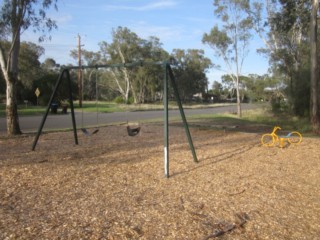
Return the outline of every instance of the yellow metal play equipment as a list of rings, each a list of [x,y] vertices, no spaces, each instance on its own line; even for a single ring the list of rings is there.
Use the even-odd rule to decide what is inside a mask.
[[[261,142],[263,146],[267,146],[270,147],[276,145],[278,142],[279,147],[283,148],[286,144],[286,142],[290,144],[297,144],[301,143],[302,139],[302,135],[298,132],[296,131],[288,133],[288,135],[284,136],[279,136],[275,133],[279,130],[281,130],[282,129],[278,126],[274,126],[273,131],[271,133],[263,134],[261,138]]]

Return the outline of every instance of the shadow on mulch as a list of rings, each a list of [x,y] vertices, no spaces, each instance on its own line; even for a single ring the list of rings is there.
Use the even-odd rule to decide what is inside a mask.
[[[262,123],[254,122],[248,120],[240,119],[225,117],[221,117],[217,118],[214,118],[209,120],[189,121],[188,125],[189,125],[190,128],[195,128],[201,130],[222,130],[230,132],[234,132],[255,133],[264,133],[271,132],[273,128],[273,126]],[[183,127],[183,123],[180,123],[176,122],[169,125],[175,126],[179,126]]]

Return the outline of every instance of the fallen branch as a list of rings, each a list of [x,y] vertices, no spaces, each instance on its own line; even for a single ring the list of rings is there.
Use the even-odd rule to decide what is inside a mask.
[[[229,196],[232,196],[241,194],[246,191],[246,189],[242,189],[244,190],[234,193],[228,193]]]
[[[214,224],[216,225],[218,229],[215,230],[214,233],[204,238],[204,240],[209,240],[207,239],[218,237],[223,235],[237,228],[243,227],[243,226],[249,219],[248,215],[245,213],[236,213],[235,216],[241,221],[238,223],[236,223],[220,222],[218,224]]]

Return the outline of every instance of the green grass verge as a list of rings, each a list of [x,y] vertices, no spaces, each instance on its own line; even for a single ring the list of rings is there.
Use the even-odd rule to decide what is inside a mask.
[[[285,131],[298,131],[305,134],[312,135],[312,131],[308,118],[301,118],[293,116],[287,115],[275,115],[267,108],[262,108],[260,109],[250,110],[246,110],[242,112],[242,118],[238,118],[237,115],[231,114],[224,114],[202,115],[192,116],[188,118],[188,121],[192,127],[193,123],[196,127],[199,122],[208,126],[238,126],[244,128],[247,126],[249,127],[256,126],[263,126],[264,129],[268,129],[272,130],[274,126],[279,126]],[[176,121],[180,121],[178,117],[172,120]]]
[[[132,105],[118,104],[110,102],[98,102],[97,104],[94,102],[85,101],[84,103],[83,101],[83,108],[79,108],[77,103],[76,102],[74,103],[75,111],[94,112],[98,111],[102,113],[130,111],[134,109],[138,109],[140,107],[137,105]],[[46,110],[46,106],[33,106],[19,105],[18,108],[18,112],[19,116],[43,115],[44,114]],[[5,117],[5,104],[0,104],[0,117]],[[67,111],[70,111],[70,107],[69,110]]]
[[[207,122],[218,125],[233,125],[238,126],[251,125],[255,124],[269,126],[271,130],[276,125],[281,127],[289,131],[297,130],[303,133],[311,133],[312,130],[308,118],[300,118],[295,116],[291,116],[287,114],[273,114],[268,107],[261,107],[260,109],[250,110],[244,110],[242,113],[242,118],[238,118],[236,115],[230,114],[207,114],[188,117],[188,122]],[[132,104],[128,105],[124,104],[118,104],[111,102],[95,102],[83,101],[83,108],[79,108],[77,102],[75,102],[75,111],[94,112],[108,113],[113,112],[138,111],[158,110],[164,109],[162,103],[156,104]],[[37,115],[41,115],[45,113],[46,107],[40,106],[42,107],[19,105],[18,110],[19,116]],[[213,107],[218,105],[214,105],[189,105],[183,107],[185,108]],[[5,117],[5,104],[0,104],[0,117]],[[180,116],[175,118],[171,118],[170,121],[181,121]],[[178,107],[173,103],[169,105],[171,109]]]
[[[110,102],[100,102],[96,103],[94,102],[84,101],[82,105],[82,108],[79,107],[77,103],[74,103],[75,110],[87,112],[95,112],[97,111],[103,113],[108,113],[112,112],[123,111],[121,107],[117,104]]]
[[[290,131],[297,130],[298,130],[302,132],[311,132],[312,130],[308,118],[304,118],[290,115],[291,114],[278,114],[276,115],[272,113],[270,109],[260,109],[256,110],[251,110],[244,114],[243,119],[251,121],[251,122],[262,123],[266,125],[273,126],[279,126],[283,129],[292,130]]]
[[[136,111],[163,110],[163,104],[159,102],[155,104],[119,104],[112,102],[108,102],[100,101],[97,103],[94,101],[83,101],[83,106],[84,107],[80,108],[77,101],[74,102],[75,111],[91,112],[95,112],[97,111],[103,113],[117,112]],[[36,115],[40,115],[44,114],[46,110],[46,106],[34,106],[18,105],[18,112],[19,116]],[[184,105],[184,108],[212,107],[221,106],[216,104],[204,105]],[[0,104],[0,117],[5,117],[5,104]],[[173,102],[169,102],[169,109],[178,109],[177,103]]]
[[[41,115],[45,113],[46,108],[41,106],[30,106],[26,107],[25,105],[19,105],[18,108],[18,112],[19,116],[28,116],[37,115]],[[0,104],[0,117],[5,117],[6,112],[4,104]]]

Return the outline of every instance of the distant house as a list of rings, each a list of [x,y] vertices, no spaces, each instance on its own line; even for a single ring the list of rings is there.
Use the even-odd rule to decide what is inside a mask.
[[[217,95],[208,93],[196,93],[198,94],[194,94],[192,99],[193,101],[202,102],[208,102],[210,103],[219,102],[220,99],[219,98]]]
[[[283,84],[281,84],[274,87],[268,87],[264,88],[264,91],[268,97],[267,101],[268,100],[270,100],[274,98],[278,98],[277,99],[286,101],[287,99],[285,95],[284,91],[287,86]]]

